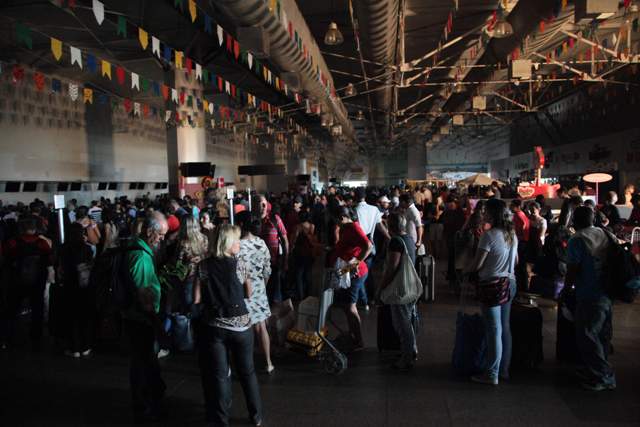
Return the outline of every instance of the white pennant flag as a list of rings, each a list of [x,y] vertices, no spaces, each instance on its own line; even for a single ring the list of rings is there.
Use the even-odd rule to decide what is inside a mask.
[[[224,35],[223,28],[219,25],[217,25],[217,34],[220,46],[221,44],[222,46],[224,39]]]
[[[282,17],[281,21],[282,25],[287,33],[288,31],[288,22],[287,15],[284,9],[282,9],[281,12]]]
[[[172,101],[173,101],[177,104],[179,101],[178,97],[178,93],[176,89],[172,88],[171,91],[171,97]]]
[[[214,105],[213,103],[209,103],[208,108],[210,114],[214,114]]]
[[[69,83],[68,89],[70,98],[72,101],[76,101],[78,99],[79,93],[79,89],[78,85],[73,83]]]
[[[284,84],[284,87],[285,95],[289,96],[288,95],[288,88],[287,84]]]
[[[196,79],[200,80],[201,82],[202,78],[202,69],[201,65],[196,63],[196,68],[195,66],[196,72]]]
[[[232,94],[231,93],[230,83],[227,81],[225,81],[225,89],[228,94]]]
[[[272,73],[269,69],[267,72],[267,79],[269,83],[272,83]]]
[[[158,55],[156,56],[160,57],[160,41],[154,36],[152,36],[152,53]]]
[[[167,122],[171,119],[172,111],[168,110],[165,113],[165,122]]]
[[[82,55],[81,51],[77,48],[70,46],[71,65],[73,65],[77,63],[80,69],[83,69],[82,59]]]
[[[134,102],[134,115],[137,115],[139,117],[141,112],[140,103],[136,102]]]
[[[97,22],[100,26],[103,23],[104,19],[104,4],[98,0],[93,0],[93,12],[95,16]]]
[[[134,89],[140,90],[139,75],[137,74],[132,72],[131,75],[131,88]]]
[[[253,68],[253,56],[249,51],[247,54],[247,58],[250,70],[251,69]]]

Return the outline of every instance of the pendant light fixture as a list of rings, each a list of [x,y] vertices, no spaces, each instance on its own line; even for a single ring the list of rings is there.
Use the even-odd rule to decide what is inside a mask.
[[[333,46],[342,44],[344,40],[343,36],[335,22],[331,22],[326,33],[324,38],[324,42],[326,45]]]
[[[504,10],[501,5],[498,14],[498,18],[490,32],[491,37],[499,39],[505,38],[510,36],[514,33],[512,25],[506,20],[504,14]]]

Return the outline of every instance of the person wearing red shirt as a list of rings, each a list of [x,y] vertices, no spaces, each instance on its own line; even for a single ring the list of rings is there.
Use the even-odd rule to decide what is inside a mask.
[[[519,243],[518,246],[518,258],[515,273],[518,290],[523,291],[527,291],[528,289],[529,276],[527,272],[526,263],[526,253],[527,243],[529,239],[529,232],[530,226],[529,219],[526,214],[522,211],[522,201],[519,199],[513,199],[510,205],[510,208],[513,214],[513,221],[516,235]]]
[[[343,291],[345,293],[344,297],[348,298],[348,303],[345,307],[346,316],[348,320],[350,332],[354,336],[356,350],[363,347],[363,341],[361,329],[361,322],[357,307],[358,296],[363,291],[368,272],[367,264],[363,261],[368,257],[372,250],[372,245],[364,232],[358,223],[354,221],[355,217],[355,213],[349,207],[340,207],[336,220],[340,228],[338,241],[333,252],[329,255],[328,260],[331,266],[334,266],[338,257],[352,266],[352,276],[355,272],[356,277],[351,279],[351,287]]]
[[[9,289],[8,314],[9,320],[7,341],[11,341],[15,325],[22,303],[25,298],[29,299],[31,314],[30,337],[34,350],[39,348],[43,332],[44,310],[44,292],[47,280],[53,281],[53,268],[53,254],[51,241],[38,233],[36,217],[27,217],[19,221],[20,236],[9,240],[4,248],[6,259],[12,278]]]
[[[264,196],[260,196],[260,207],[262,226],[260,237],[264,240],[270,252],[272,273],[267,284],[267,292],[270,303],[283,301],[283,294],[282,283],[288,266],[289,244],[286,228],[277,210],[273,212],[273,207]]]

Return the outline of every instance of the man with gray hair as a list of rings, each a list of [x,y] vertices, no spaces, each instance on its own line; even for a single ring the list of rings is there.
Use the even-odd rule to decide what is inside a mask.
[[[159,421],[159,406],[166,388],[161,376],[155,348],[157,333],[161,330],[158,315],[160,306],[161,288],[155,269],[154,253],[168,230],[167,220],[162,213],[157,211],[149,214],[143,221],[140,234],[134,238],[125,254],[126,269],[132,286],[132,301],[124,312],[124,326],[130,340],[130,385],[132,394],[134,418],[136,422]]]

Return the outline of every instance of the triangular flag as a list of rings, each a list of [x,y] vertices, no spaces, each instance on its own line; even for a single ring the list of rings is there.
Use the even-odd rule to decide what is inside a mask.
[[[196,63],[196,68],[195,66],[196,74],[196,79],[202,81],[202,68],[200,64]]]
[[[181,11],[183,8],[183,0],[174,0],[174,7],[180,7]]]
[[[127,23],[124,16],[120,15],[118,17],[117,34],[122,36],[124,38],[128,37],[127,36]]]
[[[14,65],[12,71],[12,80],[14,84],[21,82],[24,78],[25,73],[24,68],[18,65]]]
[[[28,27],[21,23],[16,23],[16,37],[17,41],[23,43],[31,50],[33,46],[31,31]]]
[[[93,0],[93,12],[97,21],[98,25],[102,24],[104,20],[104,4],[98,0]]]
[[[51,38],[51,47],[52,53],[55,59],[58,61],[61,59],[62,53],[62,43],[59,39]]]
[[[233,47],[234,55],[237,61],[240,53],[240,46],[238,41],[234,39],[233,43]]]
[[[84,88],[83,95],[83,100],[86,105],[86,103],[93,104],[93,90],[89,88]]]
[[[132,72],[131,75],[131,88],[134,89],[140,90],[140,88],[139,75],[135,73]]]
[[[219,25],[217,25],[217,34],[220,47],[223,43],[224,39],[224,33],[222,27]]]
[[[52,78],[51,83],[51,88],[52,92],[56,93],[60,93],[61,92],[62,84],[61,85],[62,82],[58,79]]]
[[[68,90],[69,96],[72,101],[76,101],[78,98],[79,94],[79,90],[78,85],[73,83],[69,83],[68,88]]]
[[[124,107],[126,112],[129,113],[131,112],[132,107],[132,103],[130,99],[126,98],[123,102]]]
[[[141,28],[139,28],[139,41],[143,50],[146,50],[148,45],[148,33],[144,30]]]
[[[184,105],[186,96],[185,92],[180,92],[179,95],[179,103],[182,105]]]
[[[226,38],[226,47],[227,51],[232,52],[233,50],[233,39],[231,35],[227,33]]]
[[[160,55],[160,43],[159,39],[154,36],[152,36],[152,53],[156,55],[159,59]]]
[[[203,109],[205,113],[208,112],[209,104],[209,103],[206,99],[204,100],[203,101]]]
[[[164,49],[164,57],[165,61],[170,62],[171,62],[172,56],[172,50],[169,46],[165,46]]]
[[[204,22],[204,29],[207,34],[211,35],[212,33],[212,20],[210,16],[206,14],[205,13]]]
[[[195,22],[197,15],[197,6],[195,0],[189,0],[189,11],[191,18],[192,22]]]
[[[172,88],[171,89],[171,98],[173,102],[178,103],[178,94],[176,89]]]
[[[175,64],[176,68],[181,69],[183,68],[183,59],[184,53],[181,51],[176,50],[175,53]]]
[[[118,66],[116,70],[116,74],[118,82],[120,85],[124,85],[125,81],[125,69],[120,66]]]
[[[253,56],[249,51],[247,54],[247,59],[250,70],[251,69],[253,65]]]
[[[169,98],[169,87],[165,84],[163,84],[161,88],[162,94],[165,101],[167,101]]]
[[[138,115],[136,116],[140,117],[140,103],[136,102],[134,102],[134,115]]]
[[[193,68],[193,63],[191,59],[192,58],[187,57],[186,60],[186,66],[187,74],[190,74]]]
[[[172,111],[170,110],[166,110],[165,113],[165,122],[167,122],[171,119]]]
[[[104,60],[102,60],[102,68],[101,66],[102,71],[102,75],[103,77],[105,76],[109,78],[110,79],[112,78],[111,73],[111,64],[108,62]]]
[[[80,69],[83,69],[82,56],[81,51],[77,48],[70,46],[71,65],[73,65],[77,63]]]
[[[226,81],[225,82],[225,91],[228,93],[226,94],[231,94],[230,82]]]
[[[215,107],[213,103],[209,103],[208,108],[209,113],[212,114],[214,113],[214,107]]]
[[[87,67],[90,72],[95,73],[97,70],[97,65],[95,56],[91,55],[92,54],[87,54],[86,59]]]
[[[143,92],[147,92],[149,89],[149,80],[145,77],[143,76],[141,79],[141,87]]]
[[[38,72],[35,72],[33,76],[35,86],[38,91],[42,91],[44,87],[45,83],[45,77],[42,73]]]
[[[154,96],[160,96],[160,87],[159,83],[158,83],[154,81],[152,86],[153,88],[153,92]]]

